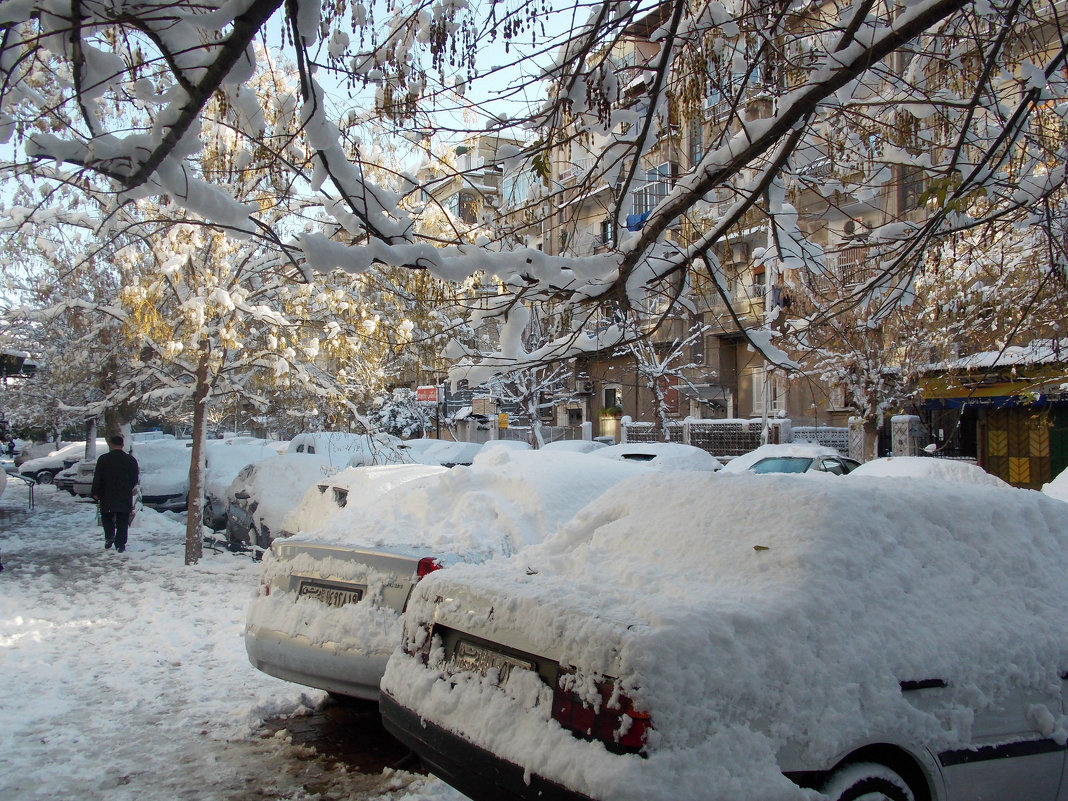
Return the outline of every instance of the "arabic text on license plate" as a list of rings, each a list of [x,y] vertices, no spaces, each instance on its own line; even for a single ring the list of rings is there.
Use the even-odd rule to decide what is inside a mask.
[[[336,607],[360,601],[362,597],[362,589],[348,589],[310,582],[302,582],[298,593],[300,597],[312,597],[329,606]]]
[[[512,669],[518,667],[532,670],[535,666],[529,661],[520,659],[462,640],[457,643],[450,665],[455,672],[464,671],[476,672],[484,676],[491,669],[497,669],[499,683],[503,684],[507,679]]]

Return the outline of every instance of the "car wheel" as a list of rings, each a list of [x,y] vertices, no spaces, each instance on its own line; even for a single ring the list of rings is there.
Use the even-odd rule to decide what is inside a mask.
[[[832,801],[915,801],[915,796],[907,783],[897,773],[882,765],[875,763],[859,763],[846,766],[835,773],[821,791]]]
[[[50,485],[53,483],[54,475],[51,471],[43,470],[36,473],[35,479],[38,484],[45,485]]]

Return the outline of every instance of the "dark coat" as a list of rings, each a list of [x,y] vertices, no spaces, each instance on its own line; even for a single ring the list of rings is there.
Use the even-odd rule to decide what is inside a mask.
[[[136,458],[122,450],[110,450],[97,459],[91,493],[93,498],[99,500],[102,510],[112,512],[130,512],[133,507],[133,491],[138,482],[139,470]]]

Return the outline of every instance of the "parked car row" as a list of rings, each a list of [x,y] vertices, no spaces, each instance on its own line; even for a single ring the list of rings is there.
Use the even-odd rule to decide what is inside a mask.
[[[400,465],[350,468],[316,483],[285,519],[292,536],[274,542],[264,560],[263,585],[249,607],[245,641],[251,663],[268,674],[344,695],[380,699],[386,727],[415,751],[427,767],[476,801],[503,799],[811,799],[815,790],[833,801],[961,801],[975,798],[1056,800],[1065,768],[1065,738],[1058,722],[1068,709],[1068,626],[1061,611],[1068,598],[1067,504],[1039,493],[1014,489],[969,463],[909,456],[831,467],[833,455],[814,449],[802,474],[764,473],[751,467],[787,455],[781,445],[723,470],[660,459],[670,448],[632,458],[549,450],[529,453],[487,448],[465,468]],[[807,458],[793,445],[789,459]]]

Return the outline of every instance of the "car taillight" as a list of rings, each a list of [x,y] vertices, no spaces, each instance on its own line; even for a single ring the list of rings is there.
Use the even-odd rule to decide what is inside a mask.
[[[616,693],[613,680],[605,680],[596,684],[601,698],[595,709],[586,703],[580,696],[563,686],[570,673],[562,672],[554,692],[552,716],[560,725],[581,739],[601,741],[609,751],[622,754],[639,754],[645,746],[648,733],[652,727],[648,714],[634,709],[631,699]]]
[[[434,557],[424,557],[419,560],[416,573],[417,581],[420,580],[431,573],[442,568],[442,566]]]

